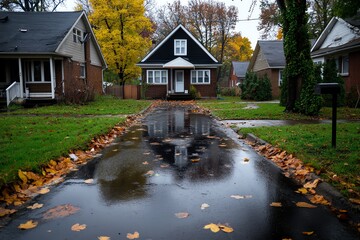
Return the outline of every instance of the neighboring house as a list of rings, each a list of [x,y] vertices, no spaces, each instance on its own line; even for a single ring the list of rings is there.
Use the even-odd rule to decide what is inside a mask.
[[[338,67],[338,71],[341,76],[343,76],[345,84],[345,89],[346,93],[350,92],[352,87],[355,90],[360,91],[360,18],[360,13],[356,16],[348,19],[343,19],[335,17],[331,19],[329,23],[316,41],[311,50],[311,57],[315,63],[323,63],[329,59],[335,59]]]
[[[0,97],[7,97],[8,102],[16,98],[34,100],[39,99],[53,101],[64,98],[70,93],[74,94],[78,91],[83,91],[79,87],[88,87],[97,93],[102,94],[102,71],[106,68],[106,64],[85,12],[0,12]]]
[[[228,87],[237,87],[239,83],[240,84],[241,84],[245,78],[246,73],[249,65],[249,62],[246,62],[232,61],[231,65],[229,81],[228,83]]]
[[[191,33],[180,24],[162,41],[141,60],[137,65],[142,68],[142,82],[147,85],[145,95],[148,98],[167,98],[177,96],[189,96],[191,86],[195,87],[202,97],[216,97],[217,77],[217,68],[221,65]]]
[[[267,75],[270,79],[272,90],[272,94],[273,98],[280,98],[280,87],[282,83],[282,74],[286,64],[283,47],[283,40],[268,40],[270,41],[263,40],[259,40],[256,45],[254,52],[249,64],[248,71],[251,71],[255,73],[259,76]]]

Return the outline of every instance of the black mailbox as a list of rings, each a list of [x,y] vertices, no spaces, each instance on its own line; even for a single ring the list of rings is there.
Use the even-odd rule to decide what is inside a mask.
[[[336,133],[337,105],[337,96],[340,92],[340,85],[337,83],[320,83],[316,85],[315,90],[315,94],[332,94],[332,147],[336,148]]]
[[[340,87],[338,83],[320,83],[316,85],[315,89],[315,93],[318,94],[339,94],[340,92]]]

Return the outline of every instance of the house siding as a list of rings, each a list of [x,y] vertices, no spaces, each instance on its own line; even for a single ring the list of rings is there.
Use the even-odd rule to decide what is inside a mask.
[[[256,60],[254,64],[253,71],[255,72],[263,70],[269,68],[269,65],[261,49],[260,49],[257,56],[256,55]]]
[[[84,49],[84,45],[78,42],[76,44],[73,40],[72,28],[71,30],[70,28],[69,33],[64,42],[60,48],[58,52],[61,54],[63,54],[72,56],[72,60],[74,61],[81,62],[85,62]],[[80,19],[75,26],[75,27],[83,32],[86,32],[86,29],[84,23],[82,19]]]
[[[345,81],[345,87],[346,93],[349,93],[350,92],[352,87],[356,89],[357,87],[360,91],[360,73],[359,69],[360,63],[360,50],[355,52],[349,53],[349,73],[348,77],[344,79]]]
[[[91,38],[90,43],[90,60],[92,65],[99,66],[101,67],[102,65],[101,59],[100,59],[99,55],[96,50],[95,45],[93,38]]]
[[[211,77],[210,84],[191,84],[192,85],[196,88],[196,90],[200,93],[201,97],[209,98],[216,97],[217,95],[216,91],[217,81],[217,70],[215,69],[210,69],[210,73]],[[189,85],[190,85],[190,70],[189,72]],[[188,89],[190,89],[190,86],[189,87]]]
[[[354,39],[354,38],[358,36],[348,27],[346,22],[340,19],[336,22],[336,23],[333,28],[324,41],[320,48],[321,49],[331,47],[336,47],[345,44]]]

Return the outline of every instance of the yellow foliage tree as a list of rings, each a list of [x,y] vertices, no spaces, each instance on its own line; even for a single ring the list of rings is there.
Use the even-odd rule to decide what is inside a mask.
[[[242,37],[241,34],[237,33],[230,37],[228,42],[225,48],[224,62],[231,61],[247,61],[251,58],[253,51],[251,47],[251,43],[249,39],[246,37]]]
[[[109,69],[118,75],[120,84],[124,85],[125,82],[136,78],[140,75],[141,69],[135,65],[145,54],[149,50],[151,43],[149,36],[152,29],[152,25],[149,19],[145,15],[144,0],[90,0],[92,10],[89,16],[89,20],[94,27],[94,31],[108,65]]]

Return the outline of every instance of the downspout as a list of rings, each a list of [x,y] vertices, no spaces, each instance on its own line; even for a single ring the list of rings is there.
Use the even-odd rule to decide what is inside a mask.
[[[20,98],[23,98],[24,94],[24,85],[23,80],[22,67],[21,58],[18,58],[19,75],[20,87]]]
[[[51,98],[54,99],[55,99],[55,81],[54,66],[53,59],[51,56],[50,61],[50,70],[51,86]]]

